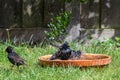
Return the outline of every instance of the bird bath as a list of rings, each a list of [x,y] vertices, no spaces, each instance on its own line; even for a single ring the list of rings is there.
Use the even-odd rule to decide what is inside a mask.
[[[111,61],[111,57],[107,55],[103,54],[92,54],[88,53],[90,54],[86,53],[83,55],[82,55],[80,59],[74,60],[61,60],[57,59],[53,60],[49,60],[49,58],[53,55],[50,55],[40,56],[38,60],[39,60],[40,64],[43,66],[58,66],[58,67],[62,66],[67,67],[67,66],[80,67],[88,67],[97,66],[101,66],[108,65]]]

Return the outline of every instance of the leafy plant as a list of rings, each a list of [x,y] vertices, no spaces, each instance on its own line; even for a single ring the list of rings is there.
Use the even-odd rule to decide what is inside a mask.
[[[94,40],[92,44],[94,46],[100,46],[105,48],[109,48],[116,47],[114,48],[119,47],[120,47],[120,37],[115,37],[115,39],[110,38],[110,39],[104,42],[102,42],[98,40]]]
[[[120,47],[120,37],[115,37],[116,42],[116,46],[119,47]]]
[[[50,25],[49,23],[48,26],[50,30],[51,31],[45,31],[45,33],[47,37],[47,39],[51,40],[49,41],[53,40],[56,40],[61,41],[59,40],[58,40],[58,36],[59,38],[62,34],[62,36],[66,34],[66,28],[68,25],[70,21],[71,15],[71,13],[69,12],[64,12],[59,15],[53,18],[51,22],[50,21]]]

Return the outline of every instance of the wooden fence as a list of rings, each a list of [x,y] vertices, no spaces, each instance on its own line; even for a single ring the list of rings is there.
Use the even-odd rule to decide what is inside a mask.
[[[26,28],[45,27],[49,23],[51,18],[56,15],[60,13],[60,12],[65,10],[65,8],[70,10],[71,6],[69,3],[65,3],[65,0],[10,0],[0,0],[0,28],[7,28],[11,27],[20,28]],[[119,28],[120,22],[120,4],[119,6],[120,0],[89,0],[87,3],[83,4],[80,5],[81,21],[82,27],[85,28]]]
[[[60,13],[60,11],[64,9],[64,3],[63,1],[65,0],[0,0],[0,28],[7,28],[11,27],[20,28],[29,28],[33,27],[31,28],[40,27],[46,27],[46,23],[47,25],[50,21],[50,19],[53,15],[54,16],[59,13]]]
[[[16,34],[18,33],[19,34],[24,29],[29,33],[25,35],[29,35],[30,30],[31,31],[31,35],[34,34],[34,35],[38,33],[32,33],[32,30],[33,28],[37,30],[41,31],[41,28],[46,28],[43,30],[42,31],[46,30],[47,25],[50,21],[52,17],[58,14],[62,11],[67,10],[71,10],[71,8],[70,3],[65,3],[65,0],[0,0],[0,39],[3,39],[5,35],[5,33],[3,37],[3,33],[7,31],[5,31],[6,28],[14,28],[14,30],[9,33],[12,34],[13,34],[15,29],[19,31],[16,32]],[[87,3],[83,4],[80,5],[80,9],[81,21],[82,28],[89,29],[98,29],[115,28],[119,28],[120,22],[120,4],[119,6],[120,0],[89,0]],[[35,36],[41,38],[41,36],[37,36],[39,35]],[[20,37],[19,35],[18,39]],[[11,30],[13,29],[9,29]],[[24,33],[22,34],[24,35]],[[15,37],[14,35],[13,37]],[[28,28],[30,29],[27,29]]]
[[[119,26],[120,24],[120,4],[119,6],[120,0],[88,0],[90,1],[86,4],[82,4],[81,9],[82,9],[81,12],[81,22],[82,20],[81,24],[82,24],[84,28],[96,28],[94,29],[99,28],[100,30],[100,28],[104,29],[109,28],[115,29],[116,28],[120,28]]]

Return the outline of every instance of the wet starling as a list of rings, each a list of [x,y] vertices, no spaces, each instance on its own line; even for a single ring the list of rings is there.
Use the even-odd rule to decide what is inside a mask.
[[[16,52],[14,52],[13,48],[10,46],[9,45],[6,49],[6,51],[8,54],[8,58],[10,62],[14,65],[19,66],[25,64],[25,60],[19,56]]]
[[[68,42],[66,42],[60,46],[58,51],[54,54],[52,56],[50,59],[51,60],[57,59],[66,60],[70,57],[71,53],[71,49],[69,47]]]
[[[61,46],[60,46],[58,51],[54,54],[52,56],[50,59],[51,60],[57,59],[66,60],[70,59],[74,60],[75,59],[79,59],[81,55],[81,51],[75,51],[69,48],[71,47],[68,45],[68,42],[63,43]]]
[[[76,51],[72,50],[71,53],[70,57],[68,58],[70,59],[77,60],[75,59],[80,59],[80,58],[82,54],[82,52],[80,51]]]

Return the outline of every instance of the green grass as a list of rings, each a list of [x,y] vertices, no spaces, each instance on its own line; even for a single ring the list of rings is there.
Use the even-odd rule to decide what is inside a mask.
[[[49,46],[42,48],[38,46],[39,47],[34,47],[32,48],[26,45],[21,45],[23,46],[17,45],[19,46],[12,45],[17,53],[20,53],[18,54],[28,61],[26,61],[27,65],[23,66],[18,67],[20,68],[14,67],[12,70],[11,67],[12,66],[11,64],[8,60],[7,57],[7,53],[5,52],[5,48],[6,48],[8,44],[6,43],[4,44],[0,43],[0,80],[119,80],[120,78],[119,74],[120,72],[120,50],[119,48],[109,47],[110,46],[105,47],[97,46],[87,46],[81,45],[78,43],[73,43],[69,45],[73,48],[72,49],[78,50],[80,49],[84,51],[84,52],[91,53],[95,53],[107,54],[111,56],[112,57],[112,61],[108,66],[102,67],[93,67],[95,68],[91,67],[86,68],[70,67],[66,68],[60,67],[42,67],[40,66],[38,61],[38,57],[43,55],[50,54],[54,53],[57,49],[53,47]]]

